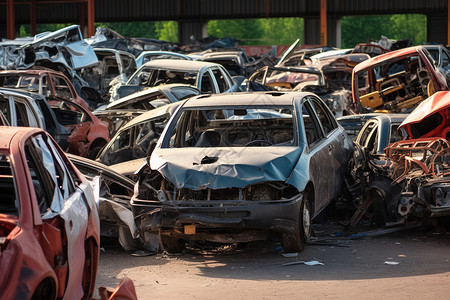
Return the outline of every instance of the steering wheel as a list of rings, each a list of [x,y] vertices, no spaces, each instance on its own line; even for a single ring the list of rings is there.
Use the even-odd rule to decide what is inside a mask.
[[[255,145],[259,144],[261,145],[265,144],[270,146],[274,144],[273,143],[267,140],[254,140],[252,141],[251,141],[245,144],[244,147],[246,147]]]

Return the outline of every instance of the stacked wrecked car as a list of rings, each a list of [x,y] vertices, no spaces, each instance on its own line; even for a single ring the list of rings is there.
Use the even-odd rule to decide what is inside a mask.
[[[384,153],[370,153],[370,149],[359,144],[361,151],[357,152],[358,160],[364,162],[355,169],[359,181],[364,187],[364,202],[373,203],[374,212],[377,223],[383,225],[387,222],[404,222],[412,220],[424,220],[430,217],[449,216],[450,212],[449,165],[448,118],[450,98],[449,92],[437,92],[418,106],[398,127],[398,132],[402,140],[394,141],[384,149]],[[365,126],[358,138],[364,134]]]

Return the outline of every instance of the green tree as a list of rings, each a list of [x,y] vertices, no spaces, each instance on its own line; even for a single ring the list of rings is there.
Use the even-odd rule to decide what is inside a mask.
[[[156,30],[155,30],[158,37],[158,39],[170,42],[178,42],[178,23],[175,21],[165,21],[163,22],[155,22],[156,26]]]
[[[263,28],[261,24],[261,19],[250,19],[246,20],[242,19],[237,19],[235,20],[213,20],[208,22],[208,35],[218,38],[223,38],[230,37],[238,39],[240,44],[245,45],[254,45],[258,41],[259,41],[263,38],[264,32]]]
[[[283,45],[292,44],[296,39],[300,39],[300,43],[303,44],[304,42],[304,23],[302,18],[270,18],[268,19],[262,19],[261,21],[264,31],[263,39],[261,40],[261,44],[266,45]]]
[[[426,39],[426,15],[385,15],[383,16],[369,16],[343,17],[341,22],[342,36],[342,48],[352,48],[357,44],[367,42],[373,40],[378,41],[381,37],[383,35],[391,39],[412,39],[413,44],[422,44]]]

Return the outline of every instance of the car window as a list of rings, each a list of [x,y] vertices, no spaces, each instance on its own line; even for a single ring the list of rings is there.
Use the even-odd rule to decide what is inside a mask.
[[[401,140],[401,138],[398,133],[398,129],[399,125],[392,125],[391,128],[390,139],[389,143],[393,143]]]
[[[200,88],[202,92],[207,93],[214,93],[215,91],[214,83],[211,77],[209,72],[205,72],[202,77],[201,79],[201,83]]]
[[[310,97],[311,101],[312,104],[316,112],[319,119],[319,121],[324,131],[324,134],[327,135],[332,131],[337,128],[337,123],[334,118],[326,107],[322,101],[314,97]]]
[[[376,126],[376,122],[374,121],[368,121],[360,133],[357,139],[357,143],[362,146],[364,147],[366,144],[369,136],[372,131]]]
[[[46,217],[52,217],[53,213],[57,213],[61,211],[65,200],[69,198],[75,191],[75,185],[71,174],[64,161],[57,151],[55,146],[51,140],[50,142],[45,134],[34,136],[26,142],[25,151],[28,166],[32,180],[36,197],[41,214],[46,215]]]
[[[172,94],[179,100],[183,100],[199,94],[200,92],[197,90],[192,88],[186,87],[177,87],[171,89]]]
[[[135,60],[132,58],[124,55],[120,55],[122,62],[124,70],[125,75],[128,77],[130,77],[136,70],[137,69]]]
[[[51,101],[51,107],[54,112],[59,123],[63,125],[76,125],[80,123],[93,122],[89,114],[73,104],[69,101]]]
[[[63,77],[53,74],[51,76],[54,85],[56,96],[66,99],[74,99],[76,98],[74,94],[67,81]]]
[[[30,106],[26,100],[21,97],[17,96],[10,96],[7,98],[0,94],[0,109],[10,124],[14,126],[33,127],[39,127],[38,117]],[[9,106],[14,102],[14,107]],[[11,103],[9,99],[11,99]]]
[[[212,72],[214,76],[219,89],[219,93],[223,93],[224,92],[230,88],[226,79],[224,75],[221,71],[220,69],[213,69]]]
[[[17,196],[17,192],[16,183],[13,174],[13,170],[9,156],[5,154],[0,153],[0,194],[2,195],[2,199],[0,202],[0,214],[15,215],[19,215],[20,208],[19,205],[19,201]]]
[[[313,108],[311,106],[309,102],[305,102],[302,106],[302,116],[304,131],[305,129],[306,140],[309,146],[312,146],[323,138],[323,135],[318,121]]]
[[[176,122],[170,129],[171,134],[166,136],[164,143],[164,147],[176,148],[189,147],[244,147],[255,146],[259,147],[276,145],[279,146],[291,146],[296,143],[294,132],[294,122],[293,118],[292,107],[276,106],[268,108],[268,107],[249,106],[241,107],[207,107],[200,109],[185,109],[179,116]]]
[[[440,67],[447,68],[448,68],[450,63],[450,57],[448,52],[443,50],[442,53],[442,66]]]
[[[38,123],[37,118],[29,106],[29,105],[23,102],[18,101],[14,101],[17,121],[17,126],[32,127],[39,127]]]

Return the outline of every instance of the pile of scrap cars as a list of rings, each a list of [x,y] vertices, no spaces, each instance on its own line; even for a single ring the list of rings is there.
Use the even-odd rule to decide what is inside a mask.
[[[54,32],[0,43],[0,121],[3,126],[0,150],[0,189],[5,196],[0,207],[0,268],[9,280],[0,282],[0,299],[42,297],[52,299],[71,294],[87,298],[92,296],[98,261],[101,236],[114,237],[125,250],[181,252],[187,245],[199,242],[242,243],[258,240],[280,240],[286,252],[299,252],[314,238],[313,220],[328,208],[345,207],[344,221],[353,229],[363,217],[382,227],[391,222],[400,223],[450,215],[450,133],[449,51],[441,46],[417,46],[394,50],[399,44],[384,39],[378,44],[361,44],[353,49],[336,49],[329,47],[301,50],[298,41],[278,60],[268,54],[258,58],[248,57],[231,39],[209,44],[182,45],[147,39],[126,38],[108,29],[98,29],[96,36],[86,41],[82,38],[79,26],[73,25]]]

